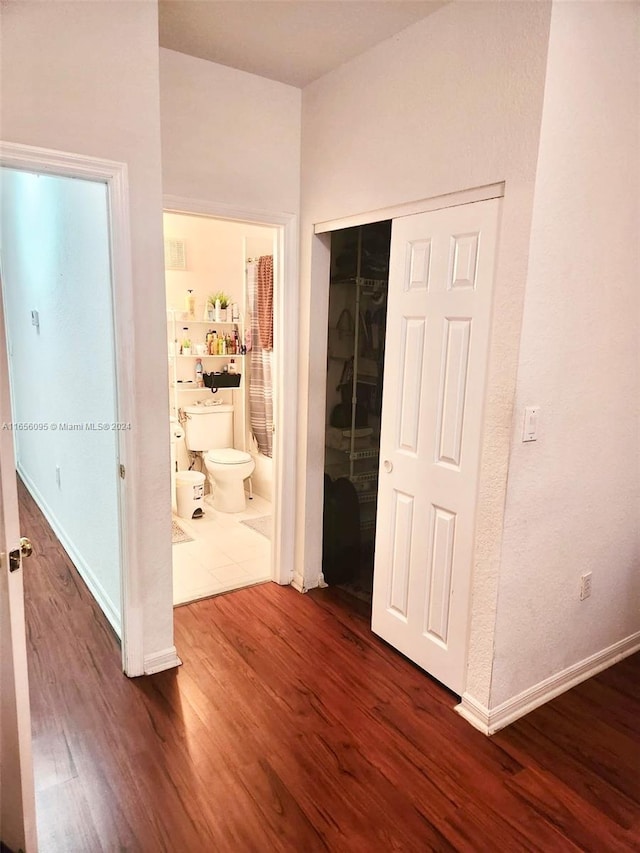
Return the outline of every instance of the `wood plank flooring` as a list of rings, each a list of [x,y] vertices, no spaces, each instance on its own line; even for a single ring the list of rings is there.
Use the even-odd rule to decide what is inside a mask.
[[[30,497],[20,488],[22,532],[34,541],[34,556],[24,564],[39,836],[41,853],[124,851],[191,853],[265,851],[627,851],[640,849],[640,656],[634,656],[562,696],[488,740],[452,711],[456,698],[371,634],[366,620],[330,589],[303,595],[268,583],[176,609],[176,642],[184,666],[152,677],[130,680],[121,675],[118,642]]]

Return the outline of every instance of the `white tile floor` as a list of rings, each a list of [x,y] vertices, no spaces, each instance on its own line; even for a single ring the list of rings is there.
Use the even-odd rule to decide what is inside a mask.
[[[205,516],[199,519],[190,520],[173,516],[179,525],[194,541],[173,544],[173,576],[174,606],[238,588],[271,580],[271,540],[241,523],[245,519],[271,515],[271,503],[257,495],[251,500],[247,500],[247,509],[241,513],[228,514],[217,512],[212,506],[210,497],[205,497]]]

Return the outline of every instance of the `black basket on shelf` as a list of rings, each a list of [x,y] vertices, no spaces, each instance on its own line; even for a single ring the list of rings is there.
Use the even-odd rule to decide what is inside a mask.
[[[224,372],[204,372],[203,375],[204,386],[213,390],[220,388],[236,388],[240,386],[241,380],[241,374]]]

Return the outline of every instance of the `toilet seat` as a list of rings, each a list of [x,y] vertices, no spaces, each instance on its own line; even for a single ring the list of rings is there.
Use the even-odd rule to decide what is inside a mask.
[[[244,464],[252,460],[249,453],[231,448],[219,448],[210,450],[206,453],[206,459],[212,463],[226,465],[235,465]]]

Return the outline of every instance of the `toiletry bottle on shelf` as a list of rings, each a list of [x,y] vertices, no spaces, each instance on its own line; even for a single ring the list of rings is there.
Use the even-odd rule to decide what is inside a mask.
[[[193,295],[193,290],[189,289],[185,298],[185,308],[187,315],[189,319],[195,319],[195,298]]]
[[[198,358],[196,362],[195,369],[195,373],[196,387],[200,388],[204,387],[203,374],[203,365],[201,359]]]
[[[236,370],[235,359],[231,358],[228,367],[228,372],[231,374],[235,374]]]

